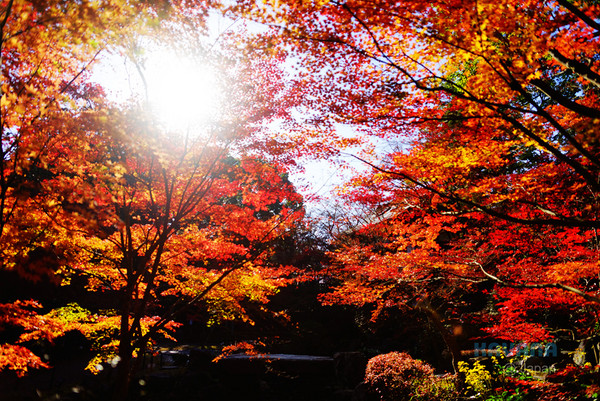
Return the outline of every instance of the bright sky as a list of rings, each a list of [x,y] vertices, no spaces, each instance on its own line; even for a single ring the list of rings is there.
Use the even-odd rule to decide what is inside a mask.
[[[166,50],[157,49],[151,52],[147,51],[143,65],[141,69],[147,86],[147,94],[151,107],[156,111],[158,119],[166,129],[181,132],[195,127],[201,131],[202,124],[218,117],[219,102],[226,100],[220,98],[221,92],[217,84],[216,74],[199,60],[179,56]],[[305,168],[303,173],[291,173],[290,178],[300,192],[305,196],[307,209],[314,210],[320,208],[320,202],[313,200],[315,196],[327,198],[333,196],[336,188],[351,178],[353,169],[364,170],[370,168],[349,156],[342,156],[336,161],[308,161],[302,162]],[[143,81],[135,65],[122,56],[114,55],[106,55],[96,69],[93,76],[96,81],[105,87],[110,100],[120,103],[134,97],[143,99],[145,92]],[[216,16],[209,22],[211,41],[218,42],[220,34],[229,29],[236,23]],[[348,136],[355,135],[350,127],[339,126],[340,135]]]
[[[197,126],[216,118],[219,111],[221,99],[221,91],[218,86],[215,72],[209,67],[194,59],[178,57],[175,53],[162,49],[157,49],[148,53],[139,69],[131,62],[122,57],[109,55],[104,58],[94,74],[95,80],[102,84],[108,92],[109,99],[118,102],[122,102],[132,97],[145,97],[146,89],[150,106],[156,114],[157,119],[166,129],[181,132],[192,126]]]
[[[221,98],[215,76],[208,67],[196,61],[179,57],[173,53],[162,50],[147,55],[143,68],[143,73],[147,84],[148,98],[152,108],[156,110],[158,119],[167,129],[180,132],[187,129],[188,125],[198,126],[216,116]],[[144,86],[141,77],[134,64],[120,56],[107,55],[96,68],[93,76],[96,81],[105,87],[110,100],[120,103],[132,97],[144,97]],[[331,196],[335,188],[350,178],[350,171],[326,160],[304,162],[305,171],[301,173],[292,173],[290,178],[307,200],[308,209],[319,208],[319,203],[311,200],[315,194],[320,197]],[[358,167],[356,161],[350,157],[343,157],[340,162]],[[341,127],[345,135],[353,135],[349,129]]]
[[[219,104],[222,100],[215,75],[207,66],[193,60],[179,57],[173,53],[162,50],[152,54],[148,54],[143,67],[143,73],[147,84],[148,98],[152,108],[156,110],[158,119],[166,129],[176,132],[186,132],[189,127],[201,131],[202,124],[218,117]],[[291,172],[290,179],[305,198],[305,204],[309,212],[318,210],[327,205],[327,198],[335,196],[335,189],[352,178],[353,170],[364,171],[371,168],[348,155],[343,155],[337,160],[303,161],[304,172]],[[110,100],[120,103],[134,97],[144,97],[144,85],[136,66],[121,56],[110,55],[105,57],[95,70],[93,79],[104,86]],[[356,135],[350,126],[338,126],[338,132],[344,136]],[[359,154],[358,148],[352,153]],[[386,145],[382,143],[379,148]]]

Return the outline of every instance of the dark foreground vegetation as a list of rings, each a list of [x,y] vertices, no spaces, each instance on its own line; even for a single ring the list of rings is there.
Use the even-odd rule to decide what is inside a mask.
[[[127,397],[132,400],[284,400],[297,401],[310,399],[327,401],[426,400],[594,400],[600,385],[593,342],[559,341],[555,347],[529,348],[496,340],[498,349],[484,348],[495,340],[473,340],[467,335],[456,336],[463,352],[458,371],[453,372],[451,355],[435,325],[424,312],[410,313],[391,312],[384,321],[371,322],[371,309],[342,306],[322,306],[316,297],[325,290],[323,284],[313,281],[284,289],[271,300],[272,306],[287,305],[290,321],[266,319],[254,326],[231,322],[208,327],[205,322],[191,320],[177,331],[178,342],[159,343],[142,358],[141,368],[134,377]],[[69,331],[52,342],[30,343],[30,347],[52,367],[36,371],[19,378],[14,372],[6,371],[0,375],[0,400],[106,400],[117,384],[117,361],[103,362],[96,375],[84,369],[94,355],[91,342],[78,331]],[[38,292],[45,286],[36,286]]]

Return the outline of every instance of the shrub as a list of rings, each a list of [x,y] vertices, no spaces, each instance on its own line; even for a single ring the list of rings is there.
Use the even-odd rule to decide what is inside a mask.
[[[471,368],[468,363],[463,361],[459,361],[458,364],[459,371],[465,375],[465,384],[467,385],[467,389],[477,395],[482,395],[487,393],[491,390],[492,376],[480,362],[476,360]]]
[[[365,381],[373,392],[378,393],[382,401],[402,400],[423,401],[446,400],[452,399],[456,393],[453,381],[447,377],[439,379],[434,376],[433,368],[424,362],[414,359],[406,353],[392,352],[391,353],[379,355],[369,360],[366,370]]]

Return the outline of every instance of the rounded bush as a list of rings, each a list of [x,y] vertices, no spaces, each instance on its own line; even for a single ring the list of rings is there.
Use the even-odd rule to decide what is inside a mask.
[[[392,352],[385,354],[379,355],[369,360],[366,370],[365,377],[365,381],[372,391],[376,392],[382,401],[393,400],[431,400],[436,398],[435,393],[436,381],[433,368],[425,362],[413,359],[409,354],[397,352]]]

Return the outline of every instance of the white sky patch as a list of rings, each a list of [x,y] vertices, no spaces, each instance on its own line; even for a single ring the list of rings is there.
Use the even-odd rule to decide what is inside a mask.
[[[190,58],[180,57],[168,51],[158,50],[150,53],[145,63],[144,75],[147,83],[148,97],[151,109],[160,123],[164,124],[167,129],[177,131],[182,131],[192,127],[201,125],[218,119],[221,101],[222,91],[219,87],[217,75],[209,66]]]
[[[104,87],[110,100],[121,104],[132,98],[148,102],[155,119],[165,130],[182,135],[199,135],[203,132],[202,125],[209,125],[219,120],[220,108],[226,100],[219,82],[217,71],[197,57],[183,55],[165,47],[147,45],[138,66],[126,57],[114,54],[107,54],[95,68],[93,78]],[[290,178],[306,198],[308,208],[317,209],[321,207],[318,197],[335,197],[335,190],[350,179],[354,173],[371,169],[348,154],[361,154],[360,149],[347,149],[344,155],[338,156],[337,160],[305,160],[300,163],[306,168],[303,173],[292,172]],[[235,26],[237,22],[222,18],[210,17],[209,22],[209,34],[208,42],[216,44],[220,35]],[[351,137],[359,134],[352,127],[341,125],[336,127],[341,136]],[[294,59],[287,66],[291,75],[294,72],[292,66]],[[142,72],[144,80],[138,71],[139,67]],[[253,25],[245,28],[256,29]],[[381,149],[381,143],[376,147]]]
[[[140,95],[141,83],[139,79],[139,75],[135,68],[125,57],[110,53],[105,53],[100,59],[98,63],[94,65],[93,69],[92,80],[103,87],[109,100],[118,104],[122,104],[129,99]]]
[[[225,100],[223,88],[219,87],[218,71],[192,49],[186,55],[168,45],[154,42],[152,38],[141,37],[138,44],[142,53],[135,57],[139,59],[137,67],[128,56],[106,52],[94,69],[92,79],[104,87],[109,100],[121,105],[132,98],[138,101],[148,101],[151,111],[159,124],[170,132],[185,131],[196,126],[218,120],[220,108]],[[218,13],[211,13],[207,21],[208,30],[206,38],[197,37],[204,42],[199,45],[199,49],[217,46],[222,34],[235,27],[238,23],[222,16]]]
[[[182,56],[163,48],[151,47],[146,50],[142,61],[137,66],[125,57],[116,55],[106,55],[94,72],[94,79],[104,87],[110,100],[120,104],[133,97],[149,103],[150,110],[157,122],[168,131],[184,133],[188,130],[199,129],[203,125],[218,119],[223,93],[220,87],[217,72],[210,66],[197,59]]]
[[[319,160],[310,159],[302,160],[301,164],[305,169],[301,172],[292,172],[289,179],[296,185],[299,192],[305,196],[306,205],[309,212],[317,212],[321,209],[327,209],[329,204],[339,196],[338,191],[343,185],[347,183],[357,174],[361,174],[371,170],[370,166],[356,159],[353,155],[358,156],[376,165],[380,165],[383,156],[391,146],[386,140],[374,137],[369,137],[363,146],[355,146],[344,150],[332,160],[323,159]],[[336,124],[336,132],[342,137],[351,137],[359,135],[363,135],[350,125]],[[373,148],[372,155],[367,155],[362,152],[365,147]]]

